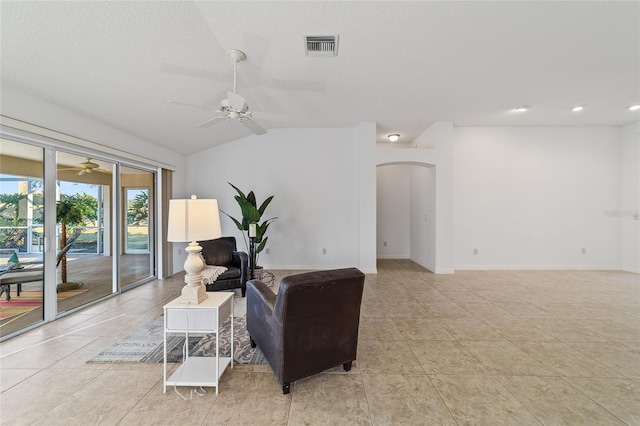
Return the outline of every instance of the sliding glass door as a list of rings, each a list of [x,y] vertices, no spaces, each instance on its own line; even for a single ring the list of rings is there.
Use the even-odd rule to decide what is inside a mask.
[[[4,139],[0,139],[0,311],[0,338],[16,331],[44,321],[44,221],[43,148]]]
[[[115,291],[113,283],[113,260],[110,240],[111,230],[113,226],[112,213],[112,200],[115,164],[111,162],[64,152],[57,152],[57,212],[56,216],[57,230],[56,240],[57,246],[57,313],[65,312],[109,295]]]
[[[95,157],[52,147],[29,140],[24,142],[2,138],[0,146],[0,340],[114,294],[134,287],[156,277],[156,169],[126,164],[97,153]]]
[[[128,166],[122,166],[120,170],[122,218],[122,229],[120,265],[120,284],[123,289],[146,281],[156,275],[155,268],[154,232],[155,226],[155,173]]]

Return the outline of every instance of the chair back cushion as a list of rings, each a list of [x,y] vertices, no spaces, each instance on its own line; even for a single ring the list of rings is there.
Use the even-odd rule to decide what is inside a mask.
[[[235,237],[222,237],[217,239],[202,241],[198,242],[202,248],[202,255],[206,264],[209,265],[214,265],[223,266],[231,264],[233,252],[236,250],[236,242]]]
[[[282,383],[291,382],[326,369],[352,361],[356,358],[360,311],[364,282],[364,274],[356,268],[350,268],[326,271],[319,271],[286,277],[281,282],[273,313],[275,320],[282,324],[282,331],[280,343],[281,357],[278,361],[279,365],[269,362]]]

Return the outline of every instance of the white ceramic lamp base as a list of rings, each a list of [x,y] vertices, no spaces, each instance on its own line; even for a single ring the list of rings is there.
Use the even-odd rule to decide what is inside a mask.
[[[193,241],[187,246],[186,250],[188,254],[184,267],[186,274],[184,279],[186,284],[183,288],[180,299],[181,303],[190,304],[198,304],[207,299],[208,298],[205,287],[202,282],[202,277],[201,272],[204,267],[204,263],[199,255],[202,249],[202,248],[197,242]]]

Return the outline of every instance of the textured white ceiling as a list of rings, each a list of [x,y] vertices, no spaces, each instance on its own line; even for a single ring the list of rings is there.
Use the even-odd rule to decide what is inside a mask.
[[[364,121],[377,121],[379,142],[389,133],[400,133],[403,141],[410,141],[435,121],[450,121],[459,126],[621,125],[640,119],[640,113],[626,110],[629,105],[640,102],[640,2],[629,2],[171,2],[1,2],[1,79],[5,83],[104,123],[188,155],[251,134],[237,123],[223,123],[206,129],[195,126],[213,116],[214,112],[168,104],[168,100],[215,107],[232,86],[232,65],[227,49],[243,49],[248,59],[239,64],[238,93],[245,97],[252,110],[290,114],[291,124],[262,124],[266,127],[344,127]],[[311,58],[304,55],[303,35],[340,35],[338,58]],[[515,115],[511,108],[530,104],[530,112]],[[583,113],[571,113],[570,108],[579,104],[587,105]]]

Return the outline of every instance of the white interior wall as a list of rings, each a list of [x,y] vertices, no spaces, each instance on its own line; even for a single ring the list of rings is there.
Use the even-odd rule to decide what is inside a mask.
[[[410,259],[433,272],[437,271],[436,258],[436,230],[437,226],[436,215],[436,166],[424,166],[412,165],[409,166],[411,178],[410,208]]]
[[[621,224],[622,269],[640,274],[640,170],[640,121],[623,127],[622,132],[622,192],[620,208],[616,213],[619,217]]]
[[[411,166],[403,164],[397,165],[386,165],[377,167],[377,258],[396,259],[408,259],[410,255],[410,245],[411,237],[410,233],[411,177]]]
[[[621,129],[617,127],[535,128],[455,128],[453,154],[454,162],[454,258],[456,269],[618,269],[620,265],[619,220],[606,216],[604,212],[617,206],[620,198]]]
[[[186,183],[187,192],[196,194],[201,198],[217,198],[221,209],[236,217],[240,216],[239,208],[233,197],[236,193],[226,182],[231,182],[244,191],[254,190],[259,203],[272,194],[274,198],[266,211],[266,217],[278,216],[268,230],[270,255],[262,252],[258,263],[268,268],[287,269],[323,269],[358,266],[359,250],[359,233],[358,132],[358,128],[339,128],[335,129],[271,129],[266,135],[250,136],[186,157],[188,173]],[[242,249],[242,235],[229,218],[221,215],[223,235],[234,235]],[[375,216],[375,206],[367,215]],[[375,201],[375,192],[371,195]]]

